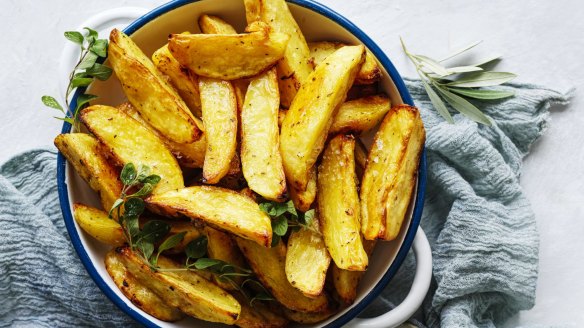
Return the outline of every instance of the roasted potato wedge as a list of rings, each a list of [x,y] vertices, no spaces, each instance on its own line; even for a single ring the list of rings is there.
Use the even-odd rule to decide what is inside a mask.
[[[353,136],[347,135],[337,135],[329,141],[328,145],[324,152],[321,163],[318,169],[317,190],[319,219],[321,229],[326,247],[336,265],[343,269],[355,271],[365,271],[369,262],[361,241],[360,228],[360,206],[357,188],[354,157],[355,141]]]
[[[407,213],[415,185],[420,158],[425,139],[425,130],[417,108],[405,105],[401,105],[391,109],[383,121],[375,136],[368,158],[362,182],[360,195],[361,203],[362,232],[365,239],[371,240],[375,239],[392,240],[396,238]]]
[[[231,80],[250,77],[260,73],[276,63],[283,56],[289,37],[285,34],[271,31],[268,26],[256,24],[256,26],[251,26],[250,33],[240,34],[194,34],[190,35],[172,34],[169,41],[169,49],[173,55],[182,65],[187,67],[200,76],[226,80]]]
[[[348,132],[361,133],[369,130],[376,126],[385,116],[390,109],[390,99],[383,95],[376,95],[373,96],[361,98],[345,102],[340,106],[330,129],[329,134],[347,133]]]
[[[115,167],[109,163],[108,159],[103,154],[98,140],[90,135],[82,133],[70,133],[68,134],[61,134],[56,137],[54,141],[55,145],[73,167],[78,174],[87,182],[92,189],[98,193],[104,210],[109,211],[121,193],[122,185],[119,179],[119,174]]]
[[[366,57],[355,79],[355,84],[363,85],[372,84],[379,80],[381,77],[381,71],[373,54],[368,50],[366,50]],[[338,49],[346,45],[344,43],[322,41],[320,42],[312,42],[308,44],[311,58],[315,65],[317,65],[323,61],[331,54]]]
[[[236,30],[229,24],[220,18],[216,16],[204,14],[200,16],[198,21],[201,31],[206,34],[237,34]]]
[[[152,193],[160,193],[184,187],[182,172],[176,160],[158,137],[138,122],[114,107],[99,105],[94,105],[83,110],[80,115],[82,121],[86,126],[107,148],[122,165],[128,163],[137,163],[149,166],[152,174],[158,174],[162,180],[157,184]]]
[[[252,307],[249,304],[249,300],[245,299],[240,293],[233,293],[233,297],[239,301],[241,305],[241,312],[239,317],[235,324],[236,325],[243,328],[278,328],[285,327],[288,323],[287,319],[270,311],[268,308],[259,302],[254,302]]]
[[[359,138],[356,138],[354,154],[355,162],[356,174],[359,182],[360,180],[361,182],[363,175],[364,171],[366,167],[367,161],[368,151],[366,147],[363,143]]]
[[[251,240],[267,248],[271,243],[272,236],[271,219],[259,207],[253,200],[232,190],[209,186],[194,186],[186,188],[167,192],[163,194],[152,195],[147,199],[147,203],[155,208],[161,208],[162,212],[179,213],[185,215],[193,219],[197,219],[216,228]]]
[[[213,259],[217,259],[237,266],[243,268],[247,266],[243,257],[238,247],[229,234],[223,232],[207,226],[205,230],[208,242],[207,246],[208,252],[208,256]],[[216,275],[213,279],[221,288],[232,291],[235,290],[233,285],[220,279]],[[239,285],[242,281],[241,277],[232,277]]]
[[[170,272],[153,271],[128,247],[116,249],[121,261],[137,281],[154,292],[169,306],[176,307],[188,315],[207,321],[228,324],[234,324],[238,318],[241,310],[239,302],[226,292],[211,282],[191,271],[186,271],[178,273]],[[164,262],[164,257],[161,263],[161,268]]]
[[[110,35],[110,40],[108,48],[108,56],[109,62],[121,83],[124,92],[132,104],[149,123],[162,134],[172,141],[180,143],[188,143],[198,140],[202,134],[201,123],[193,116],[185,103],[172,86],[168,83],[150,60],[129,37],[117,29],[113,29]]]
[[[127,270],[121,260],[120,255],[113,249],[105,255],[105,266],[108,273],[116,285],[125,296],[135,305],[147,313],[163,321],[171,322],[180,320],[184,317],[184,313],[177,308],[167,305],[166,302],[151,290],[136,280]]]
[[[327,272],[331,259],[326,247],[322,236],[317,232],[306,229],[301,229],[290,234],[288,241],[285,265],[285,270],[288,281],[293,286],[298,289],[305,295],[309,297],[315,297],[322,294]],[[318,232],[318,220],[315,219],[313,228]]]
[[[313,203],[316,197],[317,191],[317,182],[316,167],[312,167],[310,173],[310,178],[308,182],[307,186],[305,190],[299,190],[290,184],[288,186],[288,190],[289,196],[293,202],[295,207],[296,208],[301,211],[304,212],[308,211]]]
[[[240,249],[244,255],[253,271],[261,282],[281,304],[288,308],[298,311],[313,312],[317,312],[328,308],[328,298],[324,293],[314,298],[306,297],[302,292],[291,285],[288,281],[286,275],[285,268],[286,246],[280,241],[277,246],[269,248],[262,247],[258,244],[245,239],[236,237],[235,239]]]
[[[282,106],[288,108],[301,85],[309,76],[313,68],[310,58],[310,51],[306,41],[297,23],[289,10],[287,3],[283,0],[245,0],[246,14],[248,24],[257,21],[262,21],[270,26],[272,30],[289,35],[290,39],[283,57],[277,64],[278,79]]]
[[[203,167],[206,149],[207,145],[206,140],[206,136],[203,134],[199,140],[191,143],[177,143],[169,139],[162,135],[147,122],[128,101],[117,106],[117,108],[140,123],[150,131],[158,136],[159,138],[173,154],[181,166],[192,168],[199,168]]]
[[[313,324],[318,323],[327,319],[332,316],[336,312],[334,307],[330,307],[318,312],[306,312],[296,311],[288,309],[283,309],[284,316],[288,319],[295,322],[303,324]]]
[[[365,272],[363,271],[354,271],[344,270],[339,268],[333,264],[332,269],[331,267],[333,284],[335,288],[337,298],[345,305],[353,304],[356,298],[358,285]],[[363,246],[368,257],[370,257],[376,245],[377,241],[366,240],[362,240]]]
[[[230,164],[236,152],[237,140],[237,104],[233,86],[229,81],[225,81],[202,77],[199,80],[199,88],[201,97],[203,120],[205,126],[207,142],[207,147],[203,169],[204,183],[214,184],[218,182],[226,175],[230,167]]]
[[[241,144],[241,157],[243,174],[250,188],[268,200],[283,201],[286,190],[285,176],[282,165],[282,161],[279,149],[279,133],[278,124],[279,94],[276,73],[274,68],[251,80],[246,93],[244,105],[241,114],[242,137]]]
[[[280,150],[282,155],[284,168],[288,181],[299,190],[305,190],[310,177],[310,170],[315,163],[324,146],[328,132],[337,108],[344,100],[364,57],[364,46],[349,46],[341,48],[326,58],[311,74],[308,79],[299,90],[288,111],[281,128]]]
[[[171,84],[176,90],[195,117],[201,117],[201,105],[198,87],[198,77],[188,69],[184,68],[172,55],[168,49],[168,45],[166,44],[152,54],[152,61],[158,70],[169,78]]]
[[[126,241],[121,225],[114,220],[108,217],[108,213],[82,204],[74,204],[74,218],[78,225],[87,233],[99,241],[114,246],[122,246]]]

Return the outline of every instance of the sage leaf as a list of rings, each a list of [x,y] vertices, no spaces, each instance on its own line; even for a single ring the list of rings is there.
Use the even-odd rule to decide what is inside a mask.
[[[125,164],[121,172],[120,177],[121,180],[124,185],[128,185],[132,184],[135,179],[136,179],[137,173],[135,166],[133,163],[128,163],[126,164]]]
[[[500,55],[494,55],[496,56],[491,56],[478,61],[477,63],[472,66],[482,66],[494,61],[497,60],[501,59],[502,56]]]
[[[288,229],[288,221],[284,216],[280,216],[272,220],[272,229],[275,234],[279,236],[284,236],[286,233]]]
[[[454,121],[451,115],[443,101],[427,82],[423,79],[421,80],[426,91],[434,107],[443,118],[449,123],[453,124],[455,122]]]
[[[84,39],[83,35],[79,32],[75,31],[66,31],[68,32],[64,32],[64,34],[65,38],[77,44],[82,45],[84,40]]]
[[[459,66],[455,67],[450,67],[446,69],[452,74],[455,74],[472,72],[483,71],[483,69],[479,67],[473,66]]]
[[[157,242],[166,236],[170,230],[170,225],[163,221],[159,220],[151,220],[146,223],[143,228],[139,236],[140,240],[142,240],[153,243]],[[140,199],[138,198],[131,198],[134,199]]]
[[[444,97],[447,102],[455,109],[466,116],[474,121],[490,126],[492,124],[489,118],[485,115],[476,107],[472,104],[463,98],[455,94],[450,92],[444,88],[438,88],[438,90]]]
[[[481,43],[482,43],[482,39],[478,41],[474,42],[469,45],[462,48],[456,51],[455,51],[439,61],[440,62],[446,61],[463,53],[475,47]]]
[[[422,55],[413,55],[413,57],[419,61],[423,66],[424,67],[431,71],[440,76],[445,76],[450,75],[449,71],[446,68],[436,61],[426,56]]]
[[[104,65],[97,63],[94,64],[94,65],[86,70],[86,74],[87,74],[98,79],[99,80],[104,81],[108,79],[111,75],[113,71],[112,70],[112,69]]]
[[[45,106],[55,109],[59,110],[64,113],[64,109],[63,108],[54,97],[45,95],[41,97],[41,100]]]
[[[518,76],[514,74],[507,72],[492,72],[488,71],[484,72],[471,73],[461,77],[454,81],[445,84],[449,87],[467,88],[482,87],[494,86],[502,84],[508,82]]]
[[[186,231],[184,231],[167,238],[158,248],[158,254],[159,254],[164,251],[175,247],[183,240],[185,235],[186,235]]]
[[[511,91],[498,90],[486,89],[465,89],[449,88],[449,91],[456,93],[463,96],[476,99],[487,100],[493,100],[506,98],[511,97],[515,95],[515,93]]]
[[[200,270],[208,268],[218,264],[222,263],[222,261],[208,258],[199,258],[194,264],[195,268]]]
[[[188,258],[198,259],[206,255],[207,254],[207,250],[208,240],[206,236],[201,236],[197,238],[188,243],[186,247],[185,248],[185,252]]]

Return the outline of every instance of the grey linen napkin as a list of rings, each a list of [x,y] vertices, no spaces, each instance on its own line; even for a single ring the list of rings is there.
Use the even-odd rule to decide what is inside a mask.
[[[528,309],[534,304],[538,254],[538,237],[533,213],[519,186],[521,163],[531,144],[543,133],[549,119],[549,106],[555,103],[565,104],[568,97],[555,91],[530,85],[513,84],[506,87],[516,92],[516,97],[505,101],[480,104],[495,122],[492,127],[481,126],[455,114],[456,125],[451,125],[442,121],[433,110],[419,82],[407,80],[407,85],[422,113],[427,132],[428,168],[428,186],[422,226],[427,233],[433,250],[434,264],[434,282],[424,308],[411,322],[420,326],[469,327],[490,327],[500,323],[519,310]],[[56,153],[52,150],[33,150],[12,158],[0,168],[0,327],[64,327],[75,326],[92,327],[133,326],[137,324],[115,307],[101,292],[86,273],[70,243],[60,211],[56,183]],[[409,289],[415,264],[411,253],[385,292],[362,315],[369,316],[382,313],[394,307]]]

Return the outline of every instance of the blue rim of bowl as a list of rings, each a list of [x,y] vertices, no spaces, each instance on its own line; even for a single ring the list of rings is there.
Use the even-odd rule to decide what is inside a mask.
[[[133,319],[147,327],[160,327],[132,308],[110,288],[97,271],[83,246],[71,213],[66,181],[66,160],[62,154],[58,152],[57,161],[57,181],[60,204],[66,227],[72,243],[80,259],[90,276],[101,290],[112,302]],[[418,185],[412,218],[403,242],[394,260],[386,272],[374,287],[359,303],[354,305],[338,318],[324,327],[341,327],[357,316],[362,311],[380,294],[393,277],[401,265],[411,247],[421,220],[426,186],[426,151],[424,147],[420,162],[418,173]],[[354,35],[372,52],[389,74],[399,93],[404,103],[414,106],[414,102],[397,70],[389,59],[376,43],[354,24],[339,14],[327,7],[311,0],[287,0],[288,2],[308,9],[318,13],[330,19]],[[158,7],[134,21],[122,31],[129,35],[161,15],[190,3],[197,2],[201,0],[174,0]],[[78,89],[74,94],[71,104],[71,111],[75,109],[78,97],[86,89]],[[72,127],[70,123],[64,123],[61,133],[69,133]]]

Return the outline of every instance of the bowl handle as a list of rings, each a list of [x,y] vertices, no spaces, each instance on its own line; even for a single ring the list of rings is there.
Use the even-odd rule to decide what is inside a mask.
[[[148,12],[148,9],[136,7],[121,7],[101,12],[91,17],[81,24],[76,30],[81,32],[85,26],[97,30],[100,38],[108,39],[110,31],[114,28],[123,28],[135,20]],[[59,67],[59,90],[66,90],[69,82],[69,75],[74,66],[77,62],[79,58],[79,46],[67,41],[64,47],[60,58]],[[64,101],[64,99],[59,100]]]
[[[380,316],[374,318],[360,319],[355,319],[347,324],[348,327],[371,328],[377,328],[396,327],[409,319],[417,310],[421,305],[426,295],[429,288],[432,275],[432,258],[431,249],[427,237],[422,229],[419,227],[413,243],[413,248],[416,259],[416,268],[415,277],[411,288],[407,296],[402,303],[390,311]]]

